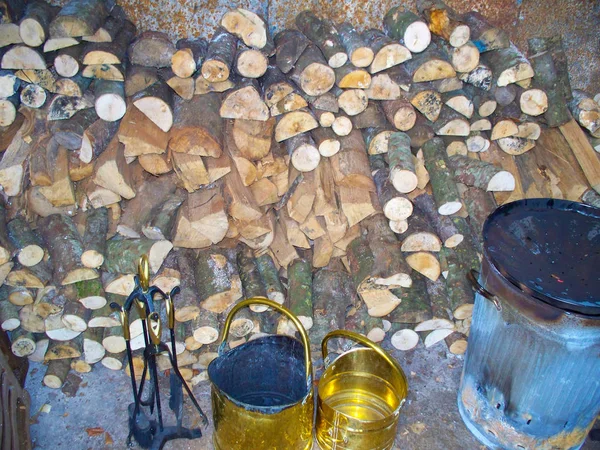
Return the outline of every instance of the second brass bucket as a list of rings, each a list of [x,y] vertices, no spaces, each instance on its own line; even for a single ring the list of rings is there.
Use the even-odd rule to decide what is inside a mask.
[[[319,447],[323,450],[387,450],[393,447],[398,421],[400,409],[406,398],[408,386],[406,377],[399,364],[380,347],[361,335],[348,331],[340,330],[329,333],[322,342],[322,350],[326,369],[319,382],[317,402],[316,437]],[[352,349],[342,354],[332,363],[328,365],[327,341],[335,337],[350,339],[366,346]]]
[[[311,448],[314,406],[312,382],[312,366],[310,360],[310,347],[306,331],[296,317],[278,304],[269,300],[255,298],[239,302],[230,312],[225,323],[218,357],[209,364],[208,373],[211,383],[211,395],[214,425],[213,443],[216,450],[305,450]],[[232,318],[240,309],[255,304],[266,305],[288,317],[298,329],[302,342],[292,337],[280,335],[265,336],[245,343],[225,353],[225,346]]]

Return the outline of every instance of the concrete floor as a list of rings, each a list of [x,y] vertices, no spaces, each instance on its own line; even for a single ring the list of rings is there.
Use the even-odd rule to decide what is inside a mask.
[[[32,398],[31,415],[35,417],[31,431],[35,449],[43,450],[66,449],[74,450],[97,449],[124,449],[128,431],[126,407],[131,401],[130,383],[124,373],[111,371],[98,364],[91,373],[83,375],[72,374],[62,390],[52,390],[41,384],[46,367],[39,364],[31,364],[26,386]],[[395,449],[410,450],[458,449],[472,450],[485,449],[466,429],[457,410],[456,397],[464,357],[449,354],[443,342],[427,350],[420,343],[416,350],[404,353],[395,350],[391,352],[398,360],[409,378],[409,398],[401,413]],[[212,425],[208,425],[202,438],[194,441],[181,440],[169,443],[163,448],[177,450],[192,449],[199,450],[211,448]],[[194,388],[194,393],[205,413],[211,418],[209,383],[204,382]],[[186,404],[185,425],[197,426],[198,417],[189,407],[189,400]],[[600,442],[587,441],[582,450],[600,449]],[[51,405],[51,411],[34,416],[44,403]],[[168,391],[166,377],[162,377],[164,382],[163,393]],[[166,418],[166,424],[174,424],[172,418]],[[316,365],[316,372],[319,377],[321,368]],[[384,347],[391,349],[386,341]]]

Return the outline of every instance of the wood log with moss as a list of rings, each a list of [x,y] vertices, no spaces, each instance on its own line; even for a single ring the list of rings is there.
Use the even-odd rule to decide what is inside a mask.
[[[297,28],[315,44],[319,47],[326,59],[329,66],[336,68],[340,67],[346,63],[348,56],[344,49],[340,35],[338,31],[328,20],[319,18],[312,11],[306,10],[296,16],[295,21]]]
[[[180,292],[173,297],[175,309],[175,319],[179,322],[185,322],[196,319],[200,313],[200,308],[199,301],[195,293],[194,273],[195,263],[195,256],[192,250],[186,249],[179,249],[176,254],[177,264],[180,274]]]
[[[483,63],[489,66],[492,70],[494,74],[494,80],[496,85],[501,87],[509,84],[514,83],[533,77],[534,72],[529,62],[512,42],[510,47],[499,49],[484,53],[481,58]]]
[[[266,289],[259,271],[258,266],[254,257],[252,249],[246,245],[241,244],[238,248],[237,253],[237,266],[242,285],[244,296],[246,298],[261,297],[266,299]],[[265,312],[268,308],[262,305],[254,305],[249,308],[255,312]]]
[[[108,210],[103,207],[88,211],[86,218],[86,223],[85,232],[82,239],[83,249],[81,256],[81,262],[85,267],[92,268],[98,268],[103,265],[106,242],[106,237],[108,230]]]
[[[58,282],[64,285],[75,283],[75,282],[98,278],[98,273],[93,269],[83,266],[81,262],[81,257],[83,253],[83,246],[78,232],[72,220],[69,216],[59,215],[52,215],[42,219],[42,228],[40,230],[52,259],[54,267],[54,275]]]
[[[445,152],[445,146],[443,140],[439,138],[435,138],[426,142],[422,147],[425,160],[425,166],[429,172],[433,194],[437,209],[439,214],[444,215],[451,215],[457,212],[461,209],[462,205],[456,186],[450,173]]]
[[[26,267],[30,267],[39,263],[44,256],[44,244],[36,231],[32,230],[26,220],[20,216],[6,223],[5,233],[8,239],[4,244],[5,250],[8,254],[12,254],[12,248],[16,253],[17,259],[19,263]]]
[[[474,186],[489,191],[512,191],[515,187],[515,180],[513,175],[509,172],[501,169],[489,163],[480,160],[458,155],[448,158],[450,167],[453,169],[455,179],[460,182],[469,186]]]
[[[386,14],[383,19],[385,32],[392,39],[397,40],[413,53],[419,53],[425,50],[429,45],[431,41],[431,33],[426,23],[418,16],[411,11],[400,6],[396,7],[392,7]]]
[[[309,333],[310,339],[314,346],[318,346],[327,333],[331,331],[344,328],[345,318],[346,312],[349,307],[354,306],[358,303],[354,289],[352,289],[352,279],[343,269],[340,262],[334,260],[328,266],[317,271],[313,277],[312,286],[313,324]]]
[[[220,313],[225,311],[233,304],[242,297],[242,286],[235,262],[235,256],[228,250],[213,247],[199,252],[196,263],[195,273],[196,287],[201,307],[209,311]]]
[[[308,95],[313,96],[319,96],[329,91],[333,86],[335,82],[335,73],[333,69],[327,65],[326,61],[319,49],[313,45],[308,45],[299,58],[290,74],[290,78]]]
[[[405,133],[397,132],[390,135],[388,146],[388,156],[390,171],[390,179],[395,189],[401,193],[407,193],[411,192],[416,188],[418,181],[415,172],[415,168],[410,147],[410,137]]]
[[[161,266],[164,260],[174,246],[168,241],[157,241],[144,238],[136,239],[123,239],[115,237],[107,242],[104,263],[102,267],[104,271],[119,274],[136,274],[139,258],[143,255],[148,255],[150,270],[151,273],[156,273]]]
[[[412,214],[413,206],[411,202],[405,195],[398,192],[394,187],[390,180],[390,174],[389,169],[385,168],[378,169],[373,177],[377,191],[377,195],[385,216],[392,221],[398,221],[407,219]]]

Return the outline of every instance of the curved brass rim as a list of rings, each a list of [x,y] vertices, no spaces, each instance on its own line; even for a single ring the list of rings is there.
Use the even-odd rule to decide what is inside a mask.
[[[299,333],[304,347],[304,354],[307,382],[310,382],[312,373],[312,366],[310,356],[310,348],[309,339],[306,331],[302,324],[294,314],[274,301],[263,298],[249,298],[235,305],[226,318],[223,328],[221,342],[219,346],[219,355],[221,355],[229,333],[231,322],[235,314],[241,309],[251,305],[260,304],[271,307],[273,309],[284,315],[293,322]]]
[[[329,353],[327,345],[329,340],[333,338],[344,338],[349,339],[373,350],[390,365],[393,369],[397,371],[404,381],[408,389],[408,384],[406,376],[403,370],[397,361],[378,345],[367,338],[357,333],[346,330],[336,330],[327,334],[322,341],[321,347],[323,358],[325,361]]]

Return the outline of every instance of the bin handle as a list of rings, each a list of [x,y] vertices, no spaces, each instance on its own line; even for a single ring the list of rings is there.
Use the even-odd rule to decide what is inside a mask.
[[[286,316],[289,320],[293,322],[300,335],[302,343],[304,347],[304,356],[307,382],[311,382],[312,370],[312,365],[310,355],[310,348],[309,339],[306,330],[296,316],[287,309],[274,301],[263,298],[254,297],[249,299],[244,300],[236,304],[229,313],[225,321],[223,328],[221,342],[218,349],[219,356],[223,355],[227,342],[230,326],[234,315],[241,309],[253,305],[259,304],[267,306]]]
[[[322,341],[321,347],[324,363],[327,368],[328,354],[329,356],[327,344],[329,340],[333,338],[342,338],[349,339],[373,350],[398,372],[406,381],[406,377],[399,363],[378,345],[362,335],[348,330],[336,330],[327,334]]]
[[[471,284],[474,290],[485,298],[492,302],[498,311],[502,310],[501,304],[496,296],[488,291],[478,282],[479,272],[473,269],[471,269],[467,274],[467,278]]]

